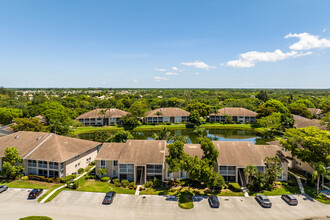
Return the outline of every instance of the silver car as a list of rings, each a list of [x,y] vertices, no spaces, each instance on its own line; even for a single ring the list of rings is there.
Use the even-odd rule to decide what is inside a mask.
[[[290,205],[298,205],[298,200],[292,195],[286,194],[284,194],[280,197]]]
[[[0,185],[0,193],[1,193],[7,190],[8,188],[8,186],[6,185]]]
[[[261,206],[268,208],[271,208],[272,204],[268,198],[267,196],[260,194],[256,194],[255,199],[259,202]]]

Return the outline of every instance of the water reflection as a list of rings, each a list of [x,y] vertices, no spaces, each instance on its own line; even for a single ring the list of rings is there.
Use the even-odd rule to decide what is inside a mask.
[[[207,133],[207,137],[208,137],[215,141],[250,141],[256,144],[266,144],[266,142],[274,140],[270,138],[258,135],[257,133],[251,130],[237,129],[206,129]],[[197,143],[197,135],[193,131],[193,129],[176,129],[174,130],[169,130],[172,135],[179,136],[185,136],[188,140],[189,143]],[[131,131],[131,132],[135,139],[146,140],[152,140],[153,134],[158,131],[152,130],[146,130],[144,131]],[[94,136],[94,132],[92,133],[85,133],[77,136],[82,139],[93,140]],[[110,132],[111,134],[115,134],[117,132]]]

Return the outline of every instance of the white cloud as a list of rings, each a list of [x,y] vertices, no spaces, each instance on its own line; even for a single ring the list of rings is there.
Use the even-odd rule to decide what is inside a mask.
[[[255,66],[257,62],[275,62],[281,60],[303,56],[307,55],[312,54],[312,52],[308,52],[304,53],[295,51],[287,52],[285,53],[278,49],[273,52],[263,52],[253,51],[241,54],[240,53],[240,58],[237,60],[228,61],[225,65],[230,67],[237,68],[248,68],[253,67]]]
[[[168,79],[164,77],[156,76],[157,77],[153,77],[154,81],[159,82],[162,80],[168,80]]]
[[[325,48],[330,47],[330,40],[324,38],[320,39],[319,40],[319,36],[313,35],[310,34],[305,32],[306,33],[293,34],[291,33],[285,36],[285,38],[299,38],[299,41],[291,45],[289,48],[293,50],[307,50],[315,48]]]
[[[165,73],[165,75],[178,75],[178,73],[172,72],[169,72]]]
[[[172,70],[176,71],[180,71],[179,70],[178,68],[174,66],[173,68],[172,66]]]
[[[165,72],[166,70],[167,69],[159,68],[154,68],[156,71]]]
[[[190,66],[192,66],[196,68],[209,70],[210,69],[216,68],[215,66],[211,66],[201,61],[196,61],[192,62],[182,62],[181,65]]]
[[[195,75],[199,75],[201,73],[197,72],[196,71]]]
[[[134,83],[138,83],[138,80],[133,80]]]
[[[327,29],[325,27],[322,31],[323,33],[327,31]]]

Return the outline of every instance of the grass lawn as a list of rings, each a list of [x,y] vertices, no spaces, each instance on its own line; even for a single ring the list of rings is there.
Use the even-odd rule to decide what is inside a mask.
[[[330,204],[330,200],[328,198],[326,201],[326,197],[322,196],[324,195],[321,196],[321,194],[319,195],[316,194],[316,189],[314,188],[308,187],[304,187],[305,191],[305,193],[313,198],[318,201],[325,204]]]
[[[230,190],[224,189],[226,190],[221,190],[221,192],[216,195],[218,196],[244,196],[244,193],[242,192],[234,192]]]
[[[58,184],[52,183],[43,182],[30,180],[12,180],[14,181],[8,180],[0,180],[0,184],[2,185],[6,185],[10,188],[32,188],[30,189],[37,188],[46,189],[50,189],[53,187],[59,186]]]
[[[52,220],[52,218],[45,216],[29,216],[27,217],[21,218],[18,220]]]
[[[250,197],[251,196],[255,196],[255,194],[262,194],[268,196],[275,196],[285,194],[300,194],[300,190],[298,186],[291,187],[289,186],[283,186],[276,188],[271,191],[257,192],[249,192]]]
[[[192,209],[194,206],[192,199],[193,193],[192,193],[188,191],[184,191],[180,192],[178,196],[179,198],[179,202],[178,204],[180,208],[187,209]]]
[[[53,199],[60,193],[67,188],[62,188],[58,190],[48,198],[45,202],[46,203],[52,201],[52,199]]]
[[[52,186],[49,190],[40,197],[38,198],[38,202],[39,202],[44,198],[51,192],[55,189],[61,186],[63,184],[57,184],[53,186]]]
[[[91,180],[87,180],[84,185],[78,188],[76,191],[80,191],[95,192],[99,192],[106,193],[109,191],[114,191],[119,194],[135,194],[135,190],[133,189],[125,189],[127,188],[116,187],[108,182],[104,182]]]
[[[88,126],[81,127],[75,128],[74,128],[71,134],[73,135],[77,135],[85,133],[91,133],[97,131],[116,131],[123,130],[123,128],[122,127],[114,126],[102,126],[98,127]],[[200,126],[207,129],[209,128],[212,129],[216,128],[219,129],[253,129],[250,124],[231,124],[211,123],[207,123]],[[170,130],[181,129],[186,129],[186,124],[174,124],[170,125],[142,125],[134,129],[134,131],[153,130],[159,130],[164,127],[165,127]]]

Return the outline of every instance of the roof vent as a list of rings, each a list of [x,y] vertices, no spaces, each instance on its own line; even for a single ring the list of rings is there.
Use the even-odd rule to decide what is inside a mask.
[[[36,140],[40,140],[42,137],[43,136],[39,136]]]
[[[15,138],[15,139],[19,138],[20,135],[18,134]]]

